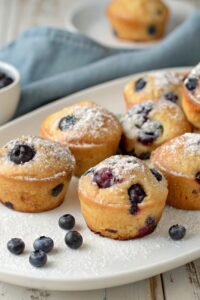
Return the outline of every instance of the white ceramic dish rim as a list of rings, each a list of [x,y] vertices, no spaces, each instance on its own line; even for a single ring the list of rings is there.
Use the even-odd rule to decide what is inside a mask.
[[[18,71],[13,65],[0,61],[0,70],[2,70],[6,72],[8,71],[8,73],[12,76],[14,81],[12,83],[5,87],[1,89],[0,90],[0,95],[9,90],[13,88],[17,85],[19,84],[20,80],[20,75]]]
[[[114,275],[108,275],[98,276],[98,278],[84,278],[68,279],[67,281],[63,279],[53,278],[50,279],[46,278],[39,278],[33,274],[29,275],[21,275],[6,270],[0,269],[0,280],[14,284],[28,287],[37,288],[46,288],[48,285],[48,289],[57,290],[88,290],[88,283],[90,283],[90,290],[92,289],[103,288],[125,284],[132,282],[138,272],[137,280],[148,278],[146,277],[157,275],[161,268],[163,273],[164,272],[196,259],[200,256],[200,247],[191,250],[185,254],[180,254],[177,258],[165,260],[158,263],[154,263],[148,266],[149,267],[136,268],[132,270],[120,272]],[[110,86],[114,86],[118,84],[126,81],[136,76],[145,74],[148,72],[144,72],[103,83],[98,85],[81,91],[70,96],[66,97],[37,109],[36,110],[25,115],[2,126],[1,125],[0,132],[16,123],[29,119],[29,116],[33,116],[40,112],[48,110],[50,108],[56,107],[59,101],[59,104],[66,103],[66,100],[73,101],[73,99],[83,96],[86,93],[94,91],[97,91]],[[186,67],[180,68],[169,68],[169,70],[183,71],[187,71],[192,68]],[[91,288],[91,284],[94,286]],[[151,71],[150,73],[156,71]]]

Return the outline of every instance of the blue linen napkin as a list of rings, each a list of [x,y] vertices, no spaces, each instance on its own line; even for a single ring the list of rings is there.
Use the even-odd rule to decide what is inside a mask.
[[[117,50],[104,47],[86,37],[55,28],[40,27],[30,29],[25,32],[14,42],[0,50],[0,59],[12,64],[19,69],[22,79],[22,94],[20,103],[15,116],[19,116],[40,106],[90,86],[127,75],[142,71],[170,67],[196,65],[200,60],[200,10],[194,14],[166,38],[158,44],[152,48],[139,51],[129,50]]]

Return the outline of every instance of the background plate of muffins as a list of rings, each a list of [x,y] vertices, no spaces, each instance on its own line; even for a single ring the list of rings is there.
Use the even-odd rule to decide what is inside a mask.
[[[88,4],[83,6],[75,6],[69,14],[68,28],[74,31],[78,31],[105,46],[113,48],[145,48],[154,45],[171,32],[191,15],[195,8],[193,4],[189,1],[167,0],[166,1],[158,0],[151,1],[147,0],[104,0],[102,1],[88,1]]]
[[[200,204],[200,131],[199,108],[200,66],[192,68],[168,69],[139,74],[120,79],[91,88],[55,102],[26,115],[1,127],[0,170],[0,187],[1,213],[0,280],[14,284],[35,288],[43,288],[55,290],[82,290],[103,288],[128,283],[149,277],[186,263],[199,257],[200,251],[200,220],[199,216]],[[54,249],[46,256],[38,247],[49,250],[48,241]],[[21,249],[17,248],[12,238],[20,238]]]

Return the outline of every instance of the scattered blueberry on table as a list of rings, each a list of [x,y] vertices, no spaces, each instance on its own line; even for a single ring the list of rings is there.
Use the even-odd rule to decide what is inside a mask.
[[[9,76],[5,73],[1,71],[0,72],[0,89],[1,89],[11,84],[11,82],[12,84],[14,80]]]
[[[176,224],[176,225],[171,226],[169,229],[169,234],[171,238],[171,239],[176,240],[180,240],[185,236],[186,232],[186,228],[184,226]]]
[[[34,250],[36,251],[32,251],[29,257],[29,261],[31,265],[38,268],[39,267],[40,267],[44,266],[47,262],[47,256],[45,252],[41,250]]]
[[[43,236],[41,236],[35,240],[33,244],[34,249],[37,250],[41,250],[45,252],[46,253],[48,253],[53,250],[54,244],[53,240],[49,237]]]
[[[12,253],[16,255],[20,255],[22,252],[23,254],[23,252],[25,248],[25,244],[22,239],[18,238],[12,238],[12,239],[8,241],[7,245],[7,249]]]
[[[65,242],[68,247],[72,249],[76,249],[80,248],[83,242],[83,239],[80,233],[76,231],[69,231],[65,236]]]
[[[71,230],[75,225],[75,218],[70,214],[66,214],[64,215],[59,218],[59,222],[58,222],[60,227],[63,229],[67,230]]]

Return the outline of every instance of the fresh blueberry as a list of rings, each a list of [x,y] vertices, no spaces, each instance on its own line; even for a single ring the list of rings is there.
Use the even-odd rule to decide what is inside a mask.
[[[20,145],[18,144],[11,150],[10,155],[10,160],[16,164],[23,164],[31,160],[35,155],[35,150],[29,146],[27,145]]]
[[[22,253],[23,253],[23,252],[25,248],[25,244],[22,239],[18,238],[12,238],[12,239],[8,241],[7,245],[7,249],[12,253],[18,255]]]
[[[102,168],[102,169],[95,172],[93,177],[93,181],[100,187],[98,188],[107,188],[111,186],[115,183],[115,179],[110,168]]]
[[[141,90],[145,87],[147,83],[144,79],[141,78],[139,79],[135,82],[135,91],[137,91]]]
[[[146,193],[144,191],[143,187],[139,184],[133,184],[128,190],[128,194],[130,198],[130,201],[134,203],[141,203],[146,195]]]
[[[135,214],[138,210],[138,204],[141,203],[146,196],[146,194],[143,188],[140,184],[134,184],[128,189],[128,193],[131,204],[130,212],[131,214]]]
[[[176,225],[171,226],[169,229],[169,233],[170,237],[174,240],[179,240],[183,238],[185,236],[186,232],[186,228],[184,226],[176,224]]]
[[[65,184],[61,183],[59,184],[55,187],[52,189],[51,193],[53,197],[57,197],[62,191],[64,187],[64,185]]]
[[[40,267],[44,266],[47,262],[47,256],[45,252],[41,250],[34,250],[36,251],[32,251],[29,257],[29,261],[31,265],[38,268],[39,267]]]
[[[199,183],[200,183],[200,171],[198,171],[195,176],[195,180]]]
[[[59,226],[63,229],[67,230],[71,230],[74,226],[75,224],[75,218],[70,214],[66,214],[62,216],[59,219]]]
[[[198,84],[198,79],[194,77],[189,77],[191,78],[186,79],[185,84],[186,88],[190,91],[191,91],[195,90]]]
[[[150,168],[151,173],[154,175],[157,180],[158,181],[162,181],[162,176],[156,169],[152,168],[151,170]]]
[[[175,93],[171,92],[170,92],[168,93],[167,93],[164,95],[165,99],[170,101],[174,103],[176,103],[178,101],[178,97]]]
[[[147,29],[147,30],[150,36],[151,35],[155,35],[155,34],[157,30],[155,25],[150,25]]]
[[[54,245],[54,244],[53,240],[49,237],[43,236],[41,236],[35,240],[33,244],[34,249],[37,250],[41,250],[45,252],[46,253],[50,252],[53,249]]]
[[[64,131],[68,129],[74,125],[75,125],[76,121],[77,123],[77,118],[73,115],[68,115],[62,118],[61,119],[58,125],[59,129],[62,131]]]
[[[83,242],[83,238],[82,238],[81,234],[76,231],[69,231],[65,236],[65,242],[68,247],[73,249],[77,249],[80,248]]]

